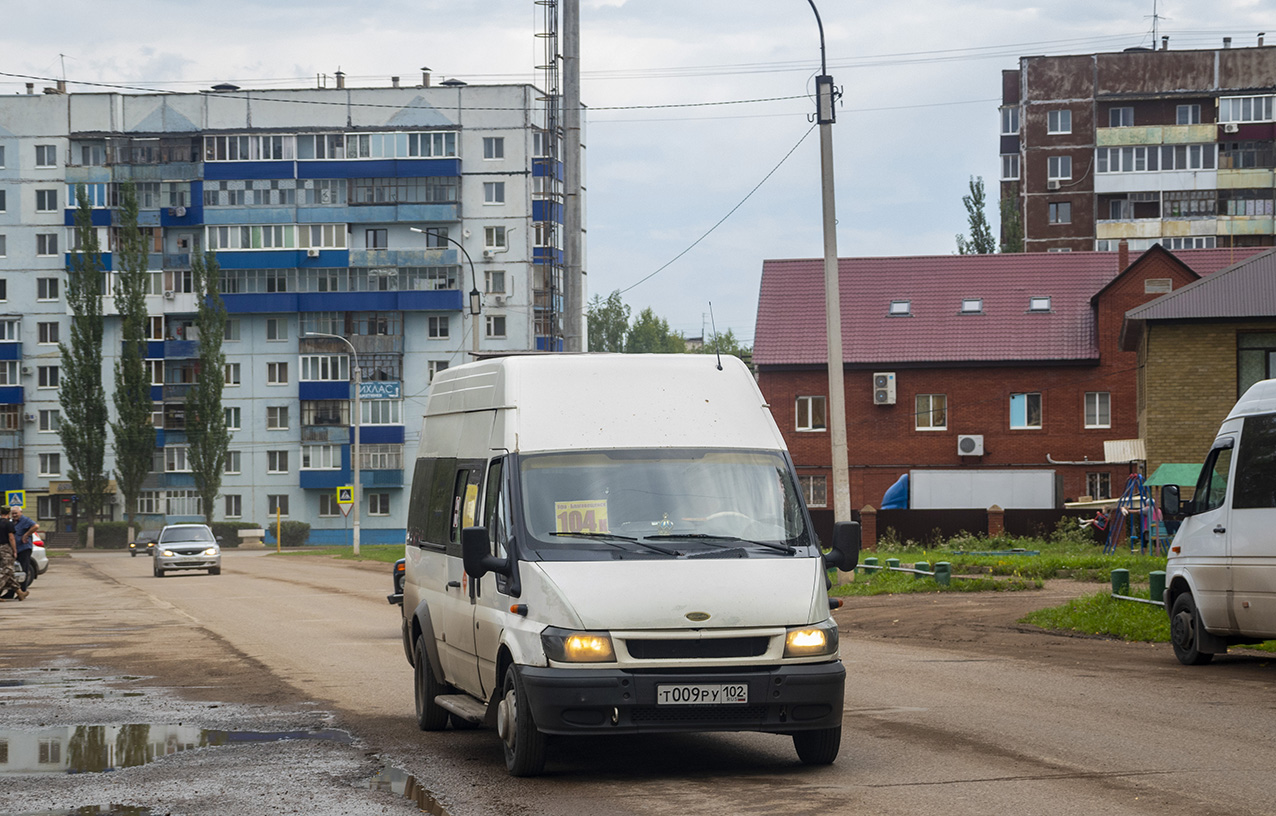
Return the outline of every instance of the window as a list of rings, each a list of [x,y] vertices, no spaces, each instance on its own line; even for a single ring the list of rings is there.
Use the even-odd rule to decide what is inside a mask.
[[[1169,218],[1213,217],[1217,210],[1216,193],[1212,190],[1202,190],[1200,191],[1168,191],[1163,194],[1164,205],[1162,217]]]
[[[225,518],[240,518],[242,515],[242,497],[238,494],[228,494],[224,496],[224,514]]]
[[[1134,123],[1134,112],[1132,107],[1114,107],[1109,110],[1109,127],[1131,127]]]
[[[1219,123],[1231,123],[1271,121],[1273,117],[1273,96],[1250,96],[1242,97],[1220,98],[1219,103]]]
[[[305,400],[301,405],[303,426],[332,426],[349,425],[349,400]]]
[[[1019,393],[1010,395],[1010,428],[1015,429],[1038,429],[1042,427],[1041,393]]]
[[[1053,110],[1048,112],[1048,134],[1069,134],[1072,130],[1070,110]]]
[[[796,430],[803,431],[822,431],[826,429],[826,398],[822,396],[798,396],[796,402]]]
[[[1019,132],[1019,107],[1004,107],[1000,109],[1001,127],[1000,133],[1003,135],[1013,135]]]
[[[981,298],[962,299],[960,311],[964,314],[977,314],[983,312],[983,302]]]
[[[288,496],[285,494],[273,494],[267,496],[268,514],[273,517],[277,515],[282,516],[288,516]]]
[[[237,474],[241,473],[241,460],[242,462],[241,452],[237,450],[227,450],[224,465],[224,474]]]
[[[55,212],[57,209],[57,189],[39,189],[35,191],[36,199],[36,212]]]
[[[342,465],[341,445],[303,445],[301,449],[301,470],[340,470]]]
[[[7,240],[5,234],[0,234],[0,257],[7,257]]]
[[[1072,178],[1072,160],[1070,156],[1052,156],[1048,158],[1048,179],[1053,180],[1067,180]]]
[[[144,360],[144,364],[147,368],[150,375],[150,385],[163,385],[165,381],[164,376],[164,360],[159,359]]]
[[[1111,428],[1110,403],[1110,392],[1086,392],[1085,397],[1085,428]]]
[[[227,430],[239,430],[241,427],[241,407],[224,407],[225,423]]]
[[[485,292],[488,294],[505,294],[506,290],[506,279],[504,270],[485,270]]]
[[[946,394],[918,394],[915,398],[915,430],[943,430],[947,429]]]
[[[1048,205],[1048,219],[1050,224],[1067,224],[1071,222],[1071,202],[1050,202]]]
[[[368,493],[368,514],[372,516],[386,516],[390,515],[390,494],[384,492]]]
[[[288,382],[288,366],[287,362],[267,362],[267,385],[286,385]]]
[[[502,249],[506,248],[506,228],[503,226],[490,226],[484,228],[484,246],[488,249]]]
[[[59,341],[59,324],[56,322],[41,322],[37,324],[38,344],[57,344]]]
[[[60,457],[60,453],[41,453],[39,456],[39,476],[57,476],[61,474]]]
[[[1019,154],[1003,154],[1001,157],[1001,180],[1018,180],[1020,176],[1020,158]]]
[[[321,493],[319,496],[319,517],[336,517],[341,515],[341,509],[334,493]]]
[[[283,341],[288,339],[287,318],[266,318],[266,339],[269,341]]]
[[[327,354],[323,355],[303,355],[300,360],[301,366],[301,381],[305,382],[322,381],[329,381],[336,382],[349,380],[349,356],[344,354]]]
[[[450,364],[446,361],[430,360],[427,364],[428,379],[427,384],[432,382],[439,372],[446,370]]]
[[[237,386],[241,384],[241,363],[226,363],[224,370],[224,384],[230,386]]]
[[[395,425],[402,424],[402,400],[361,400],[361,425]]]
[[[51,389],[59,387],[59,375],[60,371],[58,366],[37,366],[37,374],[38,388],[46,388]]]
[[[0,386],[20,385],[19,361],[0,361]],[[0,424],[0,430],[17,430],[16,422],[8,422],[9,414],[0,414],[6,421]],[[15,415],[17,406],[6,406],[5,409],[10,408],[15,409]]]
[[[1273,466],[1273,459],[1276,452],[1276,416],[1268,414],[1245,417],[1241,433],[1241,444],[1236,467],[1234,509],[1276,508],[1276,470]]]
[[[148,326],[147,339],[152,340],[164,340],[164,316],[152,316],[148,318]]]
[[[38,746],[38,764],[61,764],[61,744],[58,738],[40,738]]]
[[[267,430],[280,430],[287,429],[289,425],[288,406],[267,406]]]
[[[1197,104],[1176,105],[1176,124],[1182,125],[1201,124],[1201,106]]]
[[[288,472],[288,451],[278,450],[267,451],[267,472],[271,474],[284,474]]]
[[[1029,312],[1047,312],[1051,311],[1051,297],[1031,297],[1029,301]]]
[[[5,212],[7,207],[6,198],[6,193],[4,189],[0,189],[0,212]]]
[[[504,137],[483,137],[483,158],[486,160],[499,160],[504,158]]]
[[[427,248],[447,248],[451,242],[448,239],[448,228],[444,227],[427,227],[422,232],[424,236]]]
[[[907,300],[898,300],[890,302],[888,313],[891,316],[907,316],[911,314],[911,302]]]
[[[4,146],[0,146],[0,168],[5,167],[5,150]]]
[[[399,444],[366,444],[360,448],[360,464],[361,470],[401,470],[403,466],[403,446]]]
[[[505,204],[505,182],[484,182],[484,203],[489,205],[494,204]]]
[[[188,459],[188,450],[185,446],[164,447],[164,466],[165,472],[190,472],[190,467]]]
[[[808,507],[827,507],[827,480],[825,476],[799,476],[799,485],[806,503]]]
[[[1237,348],[1238,366],[1237,375],[1238,397],[1254,384],[1259,381],[1276,377],[1276,333],[1240,333],[1237,337]]]
[[[506,318],[502,315],[486,315],[486,337],[493,338],[504,338],[506,335]]]
[[[58,278],[37,278],[37,300],[56,300],[59,298],[60,282]]]
[[[57,167],[57,147],[54,145],[38,145],[35,147],[36,163],[36,167]]]
[[[449,316],[430,316],[427,320],[427,334],[429,338],[439,339],[448,337],[450,320]]]
[[[1198,481],[1192,503],[1194,512],[1200,513],[1215,509],[1223,505],[1226,495],[1233,452],[1231,439],[1227,439],[1227,447],[1214,448],[1208,456]]]
[[[240,318],[228,318],[225,323],[224,337],[224,341],[231,342],[239,341],[241,338]]]
[[[19,338],[18,333],[19,321],[15,319],[0,319],[0,341],[17,341]]]
[[[160,514],[160,510],[162,498],[161,491],[147,490],[139,491],[138,502],[138,513],[145,515],[156,515]]]
[[[1088,472],[1086,475],[1086,493],[1094,500],[1106,499],[1111,498],[1111,474],[1104,472]]]
[[[383,228],[365,229],[365,245],[367,249],[388,249],[388,230]]]

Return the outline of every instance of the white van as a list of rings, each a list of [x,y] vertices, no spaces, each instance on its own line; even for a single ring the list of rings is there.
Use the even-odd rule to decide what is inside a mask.
[[[827,591],[827,566],[853,569],[859,550],[859,525],[837,524],[833,553],[822,557],[785,444],[749,371],[735,358],[700,355],[511,355],[441,371],[432,383],[411,488],[403,595],[403,643],[414,671],[417,722],[424,731],[495,724],[511,775],[537,775],[544,767],[547,736],[690,731],[757,731],[791,734],[800,759],[809,764],[831,764],[840,746],[844,677]]]
[[[1180,505],[1178,486],[1166,486],[1162,493],[1162,510],[1168,515],[1184,514],[1185,518],[1173,540],[1168,559],[1164,600],[1171,622],[1171,641],[1177,658],[1186,665],[1205,664],[1230,646],[1276,638],[1276,379],[1253,384],[1238,401],[1224,421],[1204,463],[1192,501]]]

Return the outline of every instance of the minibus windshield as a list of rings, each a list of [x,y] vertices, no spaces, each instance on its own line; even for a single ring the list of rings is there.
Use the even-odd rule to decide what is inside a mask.
[[[746,548],[749,555],[769,553],[793,554],[793,548],[809,545],[805,516],[787,461],[778,452],[704,449],[645,449],[568,452],[521,456],[519,470],[524,516],[536,550],[606,550],[693,557],[730,548]]]

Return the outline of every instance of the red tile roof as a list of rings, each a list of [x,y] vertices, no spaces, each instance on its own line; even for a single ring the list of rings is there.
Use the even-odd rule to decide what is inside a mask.
[[[1096,360],[1095,313],[1089,300],[1119,273],[1117,252],[1079,252],[860,258],[841,258],[839,268],[844,361],[849,365],[874,364]],[[766,260],[764,264],[752,361],[759,365],[824,365],[827,361],[822,259]],[[1203,276],[1260,252],[1263,248],[1182,250],[1173,254]],[[1029,298],[1051,297],[1050,312],[1029,312]],[[910,316],[889,316],[891,301],[909,300]],[[983,299],[981,313],[961,314],[963,299]]]

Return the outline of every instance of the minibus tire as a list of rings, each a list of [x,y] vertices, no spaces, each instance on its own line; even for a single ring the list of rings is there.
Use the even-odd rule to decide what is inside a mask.
[[[435,698],[443,692],[434,676],[425,648],[424,635],[418,635],[415,644],[414,675],[414,693],[417,725],[421,731],[437,731],[445,729],[450,713],[435,702]]]
[[[546,758],[546,736],[537,729],[527,699],[524,685],[516,666],[512,664],[507,669],[503,680],[501,700],[499,704],[498,721],[502,726],[498,729],[503,745],[508,773],[515,777],[526,777],[537,776],[543,772]]]
[[[1200,651],[1200,634],[1202,626],[1198,609],[1190,592],[1183,592],[1174,600],[1170,614],[1170,623],[1171,641],[1176,658],[1184,665],[1203,665],[1209,663],[1215,657],[1213,653]]]
[[[839,753],[842,729],[840,725],[830,728],[793,732],[793,740],[795,749],[801,762],[806,765],[828,765],[833,763]]]

